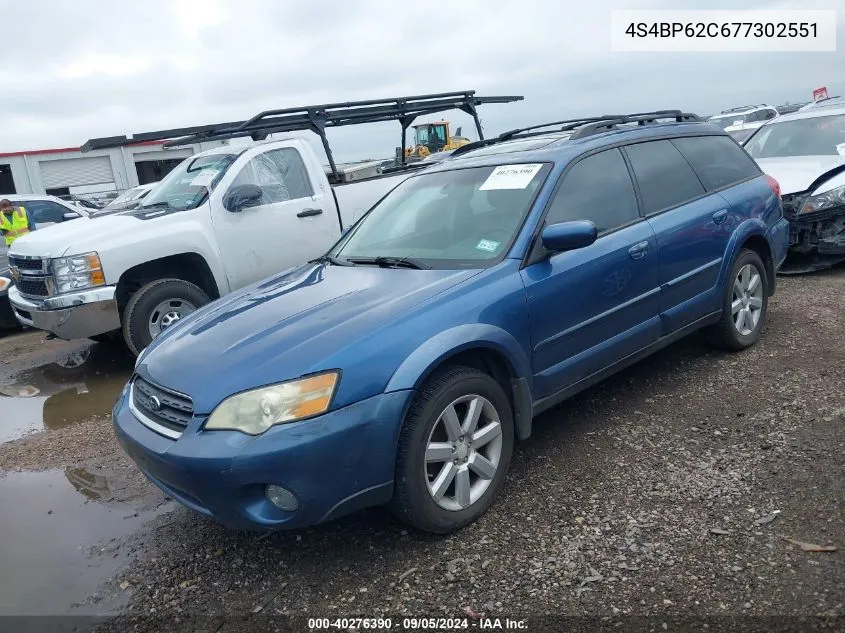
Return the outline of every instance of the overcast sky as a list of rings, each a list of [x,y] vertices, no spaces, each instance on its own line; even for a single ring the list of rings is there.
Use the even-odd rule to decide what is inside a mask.
[[[0,152],[79,145],[89,138],[248,118],[262,109],[473,88],[481,95],[524,94],[523,103],[483,106],[481,115],[486,134],[537,122],[590,114],[676,107],[707,114],[738,104],[765,102],[773,105],[810,99],[813,88],[827,84],[831,94],[845,94],[844,0],[673,0],[667,1],[457,0],[405,3],[392,0],[327,0],[317,4],[302,0],[151,0],[131,3],[96,0],[0,0],[0,13],[6,39],[0,53]],[[611,8],[838,8],[838,53],[751,53],[669,54],[611,53],[609,33]],[[329,133],[342,159],[391,155],[399,140],[398,123],[352,127]],[[469,131],[472,120],[458,112],[446,117]]]

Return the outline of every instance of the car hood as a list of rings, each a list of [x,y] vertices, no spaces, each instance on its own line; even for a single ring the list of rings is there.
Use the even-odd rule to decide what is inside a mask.
[[[762,171],[776,179],[780,185],[782,194],[791,194],[806,191],[813,182],[830,170],[845,164],[845,156],[823,155],[813,156],[785,157],[755,159]]]
[[[10,249],[10,254],[43,257],[60,257],[72,250],[86,249],[95,250],[94,246],[112,235],[124,235],[138,228],[138,219],[129,216],[115,215],[107,215],[103,217],[85,217],[39,229],[16,239]]]
[[[420,270],[358,266],[354,267],[308,264],[242,290],[195,313],[154,342],[143,356],[136,371],[162,386],[192,396],[196,413],[207,414],[223,399],[234,393],[294,378],[320,370],[339,369],[338,354],[385,325],[394,325],[414,306],[477,274],[479,270]]]

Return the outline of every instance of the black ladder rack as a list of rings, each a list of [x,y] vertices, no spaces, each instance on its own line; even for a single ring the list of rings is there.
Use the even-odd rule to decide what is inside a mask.
[[[254,140],[264,140],[271,134],[307,130],[314,132],[320,137],[335,179],[340,180],[336,164],[325,132],[325,128],[397,120],[401,125],[401,164],[405,164],[404,152],[407,128],[420,116],[456,109],[472,115],[480,139],[484,138],[477,110],[478,105],[494,103],[505,103],[523,100],[524,96],[501,96],[483,97],[475,96],[475,90],[464,91],[428,94],[393,98],[335,103],[270,110],[258,114],[249,120],[155,131],[125,136],[90,139],[81,148],[81,152],[123,146],[146,141],[166,140],[165,148],[200,142],[250,136]]]

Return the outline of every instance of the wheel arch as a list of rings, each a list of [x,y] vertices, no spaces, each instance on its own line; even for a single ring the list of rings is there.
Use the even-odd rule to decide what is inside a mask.
[[[154,259],[135,266],[126,270],[118,280],[116,296],[121,313],[128,302],[133,293],[150,281],[171,277],[195,284],[205,292],[211,300],[219,298],[221,293],[211,267],[203,256],[194,252],[187,252]]]
[[[442,332],[424,343],[408,356],[394,373],[387,385],[386,391],[417,390],[436,371],[449,365],[463,365],[475,368],[488,374],[502,386],[512,404],[517,434],[522,440],[530,436],[533,402],[530,363],[521,345],[511,334],[496,326],[485,324],[473,324],[461,326]]]
[[[761,258],[766,268],[766,273],[769,284],[769,296],[774,294],[776,280],[772,249],[766,236],[766,226],[759,218],[752,218],[743,222],[735,229],[726,249],[727,256],[723,263],[719,281],[719,288],[723,287],[725,281],[730,274],[734,263],[739,254],[743,249],[747,248],[757,253]]]

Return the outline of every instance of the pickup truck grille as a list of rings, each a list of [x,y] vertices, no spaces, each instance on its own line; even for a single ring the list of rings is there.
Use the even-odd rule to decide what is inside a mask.
[[[47,261],[40,259],[30,259],[9,255],[9,265],[16,268],[21,271],[31,272],[46,273],[47,269]]]
[[[47,282],[45,278],[21,277],[16,283],[19,290],[24,295],[44,297],[49,295],[49,291],[47,286]]]
[[[193,403],[189,397],[164,389],[140,377],[136,377],[133,382],[132,397],[132,404],[142,416],[139,421],[158,433],[174,439],[180,436],[192,419],[193,413]],[[157,428],[147,422],[152,422]]]

